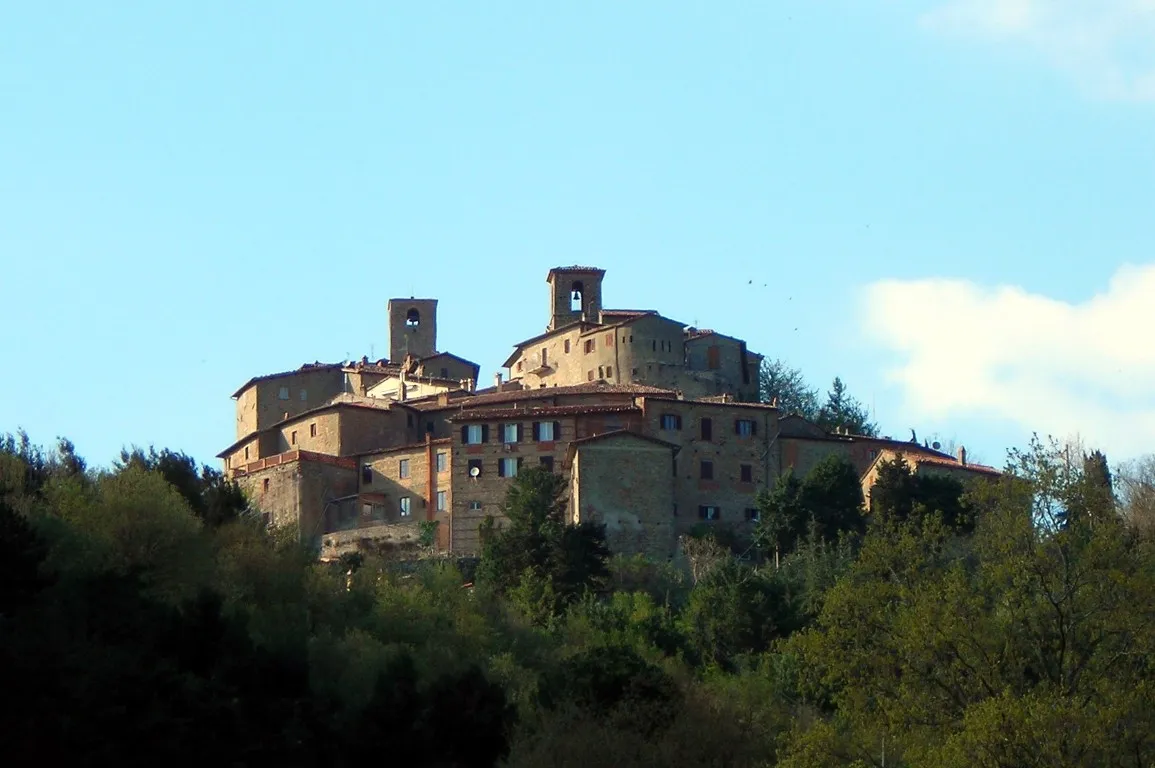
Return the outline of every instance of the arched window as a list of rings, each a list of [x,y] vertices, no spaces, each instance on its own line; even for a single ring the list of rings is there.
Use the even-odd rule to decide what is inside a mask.
[[[582,312],[584,304],[584,287],[582,281],[575,281],[571,287],[571,312]]]
[[[412,308],[407,312],[406,319],[406,326],[410,328],[417,328],[420,324],[420,314],[416,308]]]

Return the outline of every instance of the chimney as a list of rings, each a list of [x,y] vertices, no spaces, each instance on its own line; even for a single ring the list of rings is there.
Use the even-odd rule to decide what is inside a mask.
[[[467,378],[465,381],[465,390],[468,392],[473,392],[475,384],[473,378]]]
[[[494,378],[494,384],[497,391],[500,392],[502,385],[502,373],[496,372]]]
[[[965,447],[960,445],[957,452],[957,457],[959,464],[966,466],[967,462],[967,456]]]

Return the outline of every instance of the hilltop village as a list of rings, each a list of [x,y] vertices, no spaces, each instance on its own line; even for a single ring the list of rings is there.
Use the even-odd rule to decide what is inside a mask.
[[[545,332],[518,342],[489,387],[479,388],[479,364],[437,348],[437,300],[408,298],[388,301],[390,352],[388,359],[306,364],[295,370],[253,377],[236,391],[236,440],[217,456],[273,526],[298,525],[301,536],[327,558],[365,546],[412,541],[431,529],[438,550],[466,555],[479,549],[479,526],[488,515],[498,519],[510,480],[526,467],[541,465],[569,477],[569,521],[604,523],[612,550],[664,558],[674,555],[678,536],[701,524],[749,527],[757,520],[756,494],[789,468],[802,475],[830,453],[842,453],[860,474],[866,499],[879,463],[901,454],[916,471],[968,476],[993,474],[994,469],[967,463],[964,449],[955,457],[915,443],[850,434],[836,434],[758,400],[761,357],[735,336],[689,326],[652,310],[606,309],[602,304],[603,269],[575,266],[551,269],[547,276],[551,313]]]

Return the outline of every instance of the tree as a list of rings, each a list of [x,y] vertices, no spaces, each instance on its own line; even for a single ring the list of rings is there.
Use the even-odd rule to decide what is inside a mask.
[[[864,405],[847,393],[845,385],[839,377],[835,377],[825,403],[820,409],[815,420],[818,424],[829,431],[844,430],[856,435],[877,436],[877,425],[870,421],[869,413]]]
[[[1155,453],[1124,464],[1117,476],[1120,499],[1121,514],[1129,526],[1148,537],[1155,533]]]
[[[969,529],[971,522],[963,501],[964,488],[961,482],[953,478],[931,474],[918,474],[900,454],[895,459],[880,463],[876,480],[871,489],[870,511],[872,521],[887,520],[906,521],[917,515],[929,513],[940,513],[948,526]]]
[[[695,587],[681,618],[683,630],[691,647],[704,662],[732,669],[737,658],[744,654],[755,654],[764,651],[778,634],[775,612],[785,604],[778,584],[771,582],[749,567],[730,557],[704,577]]]
[[[186,454],[164,449],[159,452],[152,446],[146,454],[142,448],[135,447],[130,451],[122,449],[119,461],[114,463],[114,471],[121,472],[131,467],[157,472],[187,500],[194,514],[207,525],[214,528],[237,518],[248,509],[248,502],[237,484],[226,479],[222,473],[207,466],[198,466],[196,460]]]
[[[798,414],[809,420],[815,419],[819,411],[818,391],[807,383],[801,370],[792,367],[779,359],[772,361],[764,360],[761,366],[759,383],[761,400],[768,403],[777,402],[778,407],[783,414]]]
[[[863,515],[863,497],[858,474],[851,463],[839,454],[831,454],[816,464],[807,475],[799,487],[799,503],[807,519],[814,522],[819,538],[829,541],[836,540],[841,532],[862,533],[865,529],[865,519]]]
[[[754,535],[756,546],[762,551],[773,554],[775,568],[779,568],[781,556],[789,553],[804,530],[807,518],[801,502],[801,483],[795,476],[791,468],[776,479],[773,488],[760,491],[755,501],[760,512]]]
[[[591,523],[565,524],[567,478],[539,466],[519,473],[508,491],[503,510],[507,524],[499,528],[492,519],[485,521],[481,530],[482,554],[476,577],[503,595],[518,589],[522,595],[548,596],[549,614],[559,615],[563,607],[575,601],[587,590],[599,591],[604,589],[609,577],[607,562],[610,553],[605,541],[604,526]],[[535,587],[540,581],[545,587]]]

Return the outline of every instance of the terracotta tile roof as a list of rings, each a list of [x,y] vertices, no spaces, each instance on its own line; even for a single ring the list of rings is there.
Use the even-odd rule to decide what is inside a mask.
[[[316,362],[317,363],[305,363],[300,368],[293,370],[274,373],[253,377],[235,391],[231,397],[235,399],[253,384],[278,378],[283,377],[318,371],[339,369],[345,366],[345,362],[328,364]]]
[[[619,429],[575,440],[571,442],[571,454],[573,450],[573,447],[588,444],[594,442],[626,436],[642,440],[668,448],[676,452],[680,450],[682,446],[653,437],[626,429]]]
[[[640,413],[641,409],[631,404],[622,404],[618,405],[609,405],[527,406],[519,408],[501,408],[465,410],[447,417],[448,421],[459,422],[505,418],[524,418],[537,417],[613,413]]]
[[[587,274],[592,273],[600,275],[605,275],[605,270],[597,267],[572,265],[567,267],[555,267],[549,270],[547,277],[547,283],[554,274],[583,273]]]
[[[1002,472],[995,468],[987,465],[969,463],[963,464],[956,459],[936,456],[922,456],[915,459],[915,464],[931,464],[939,466],[943,466],[961,470],[972,471],[983,474],[1001,476]]]
[[[648,399],[667,401],[675,401],[690,404],[704,404],[740,408],[767,410],[778,410],[776,406],[770,404],[757,402],[743,402],[735,400],[728,401],[722,400],[720,396],[697,398],[689,398],[679,397],[676,392],[667,391],[660,393],[656,393],[642,396]]]
[[[603,309],[601,313],[603,317],[607,316],[622,317],[636,317],[655,314],[659,313],[655,310],[640,310],[618,309]]]
[[[405,404],[415,409],[425,411],[459,409],[473,409],[478,406],[486,406],[523,401],[548,400],[557,397],[597,394],[645,395],[674,394],[670,390],[638,384],[611,384],[601,381],[596,381],[571,386],[528,389],[518,389],[514,391],[463,393],[455,400],[451,398],[448,405],[439,405],[436,396],[409,401]]]

